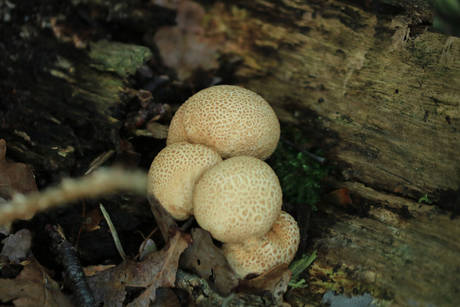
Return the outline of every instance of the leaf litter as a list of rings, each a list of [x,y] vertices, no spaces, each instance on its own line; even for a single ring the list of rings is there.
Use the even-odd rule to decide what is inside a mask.
[[[61,286],[50,277],[48,271],[44,268],[35,260],[33,259],[25,261],[23,269],[19,275],[14,279],[0,279],[0,301],[5,303],[12,302],[15,306],[22,307],[49,306],[70,307],[74,306],[61,291]]]
[[[7,146],[5,139],[0,139],[0,197],[6,200],[12,199],[15,194],[27,194],[38,191],[33,172],[28,166],[22,163],[8,163],[5,158]],[[27,220],[34,216],[35,212],[30,212],[16,217],[18,218]]]
[[[127,288],[146,288],[143,293],[126,306],[149,306],[150,301],[155,301],[155,297],[156,289],[162,287],[174,287],[175,278],[180,256],[191,240],[189,235],[181,232],[177,231],[175,235],[170,239],[163,249],[156,253],[149,255],[146,260],[142,262],[138,262],[127,260],[118,265],[117,267],[108,269],[87,279],[96,301],[103,302],[107,306],[122,306],[127,294]]]

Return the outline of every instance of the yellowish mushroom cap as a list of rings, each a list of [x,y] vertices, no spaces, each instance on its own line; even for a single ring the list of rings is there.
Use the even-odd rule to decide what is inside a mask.
[[[184,220],[193,215],[193,202],[192,204],[193,193],[196,183],[203,173],[213,166],[222,161],[222,159],[218,153],[212,149],[203,145],[180,142],[169,145],[164,148],[155,158],[151,165],[148,176],[148,193],[153,193],[160,202],[173,217],[178,220]]]
[[[242,242],[252,236],[261,236],[269,230],[278,218],[281,211],[282,199],[282,193],[278,178],[268,164],[254,157],[241,156],[228,159],[218,164],[204,173],[196,186],[193,199],[194,213],[197,222],[203,229],[208,230],[215,239],[228,243]]]
[[[185,125],[185,117],[186,103],[183,103],[176,112],[170,124],[169,129],[167,141],[167,145],[170,145],[174,143],[181,142],[186,142],[188,141],[186,136]]]
[[[223,252],[232,268],[240,279],[244,279],[248,274],[255,274],[259,275],[280,264],[285,263],[289,264],[294,258],[300,242],[300,233],[296,222],[293,217],[282,211],[280,216],[271,229],[264,235],[258,238],[254,236],[243,243],[231,244],[224,244],[223,248]]]
[[[208,146],[214,149],[224,158],[246,155],[256,157],[265,161],[275,150],[279,140],[280,132],[279,122],[272,108],[262,97],[247,89],[236,86],[222,85],[205,89],[190,97],[179,109],[171,123],[167,145],[180,140],[185,140],[189,142]]]

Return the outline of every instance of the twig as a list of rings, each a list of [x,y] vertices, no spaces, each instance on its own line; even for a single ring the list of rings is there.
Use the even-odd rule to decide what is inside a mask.
[[[288,140],[283,137],[280,137],[280,140],[293,148],[301,152],[309,157],[314,160],[318,162],[322,165],[326,162],[326,158],[320,157],[310,152],[299,146]]]
[[[113,224],[108,213],[105,209],[105,207],[101,204],[100,203],[100,208],[102,213],[108,224],[110,230],[116,247],[119,253],[123,260],[126,260],[126,254],[125,254],[122,246],[117,233],[116,229]]]
[[[195,220],[196,219],[192,216],[180,227],[181,231],[186,232],[188,228],[192,225]]]
[[[89,174],[99,167],[111,157],[115,152],[116,151],[112,149],[107,152],[105,152],[100,155],[94,160],[91,162],[90,167],[90,169],[84,174],[87,175]]]
[[[146,194],[147,176],[144,172],[138,171],[129,171],[118,168],[110,168],[108,169],[102,169],[79,179],[66,179],[58,186],[48,189],[41,193],[34,193],[27,196],[20,194],[16,194],[11,201],[0,208],[0,225],[3,225],[14,220],[19,215],[36,210],[42,210],[46,209],[78,200],[82,198],[92,198],[113,193],[121,190],[128,191],[144,195]]]
[[[46,231],[51,238],[60,260],[65,270],[67,283],[75,295],[77,306],[82,307],[88,307],[97,306],[96,302],[87,281],[79,260],[77,257],[74,247],[59,234],[54,228],[54,227],[48,224],[45,228]]]

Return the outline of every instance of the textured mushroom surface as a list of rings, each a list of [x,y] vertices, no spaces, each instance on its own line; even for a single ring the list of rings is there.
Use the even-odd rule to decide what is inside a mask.
[[[193,214],[193,192],[197,181],[205,171],[223,160],[218,153],[212,149],[202,145],[179,142],[170,145],[164,148],[156,157],[152,163],[149,171],[148,188],[148,193],[153,193],[160,202],[173,217],[178,220],[184,220]]]
[[[225,160],[204,173],[196,186],[193,199],[194,215],[199,225],[204,229],[209,231],[214,238],[223,242],[241,242],[252,236],[260,236],[268,231],[278,218],[281,211],[282,199],[282,193],[278,178],[268,164],[254,157],[240,156]]]
[[[290,263],[294,258],[298,248],[300,240],[300,235],[298,226],[294,218],[285,212],[282,212],[279,218],[268,232],[259,238],[255,237],[250,238],[243,243],[231,244],[224,244],[223,248],[223,252],[232,268],[239,277],[243,279],[249,274],[261,274],[278,265],[284,263]]]
[[[170,124],[169,129],[167,141],[167,144],[170,145],[174,143],[181,142],[188,142],[186,135],[185,126],[185,114],[186,106],[187,102],[183,103],[176,112]]]
[[[190,97],[178,110],[171,123],[167,144],[182,141],[205,145],[213,148],[224,158],[246,155],[256,157],[265,161],[274,151],[278,143],[280,134],[280,125],[275,113],[269,104],[261,97],[252,91],[237,86],[221,85],[205,89]]]

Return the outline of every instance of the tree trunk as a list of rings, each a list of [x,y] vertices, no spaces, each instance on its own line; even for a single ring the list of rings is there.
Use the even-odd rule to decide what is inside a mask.
[[[245,60],[237,74],[244,79],[241,85],[253,90],[268,100],[274,108],[282,122],[299,124],[312,142],[311,147],[326,149],[328,161],[337,166],[334,176],[328,177],[325,183],[330,190],[348,187],[354,204],[345,209],[323,204],[311,222],[308,252],[318,250],[318,257],[309,271],[310,288],[290,292],[288,301],[295,306],[316,306],[326,291],[333,290],[350,295],[368,292],[386,306],[455,306],[460,300],[460,220],[453,217],[460,206],[454,190],[458,191],[460,179],[460,116],[459,111],[460,91],[460,39],[432,32],[425,24],[432,18],[429,2],[422,1],[419,10],[401,6],[394,10],[386,9],[386,15],[376,13],[382,2],[369,1],[370,7],[358,7],[335,1],[241,1],[231,10],[222,9],[212,12],[227,28],[228,40],[221,51],[237,53]],[[419,198],[427,194],[434,204],[418,203]],[[441,208],[448,208],[454,212],[446,212]]]

